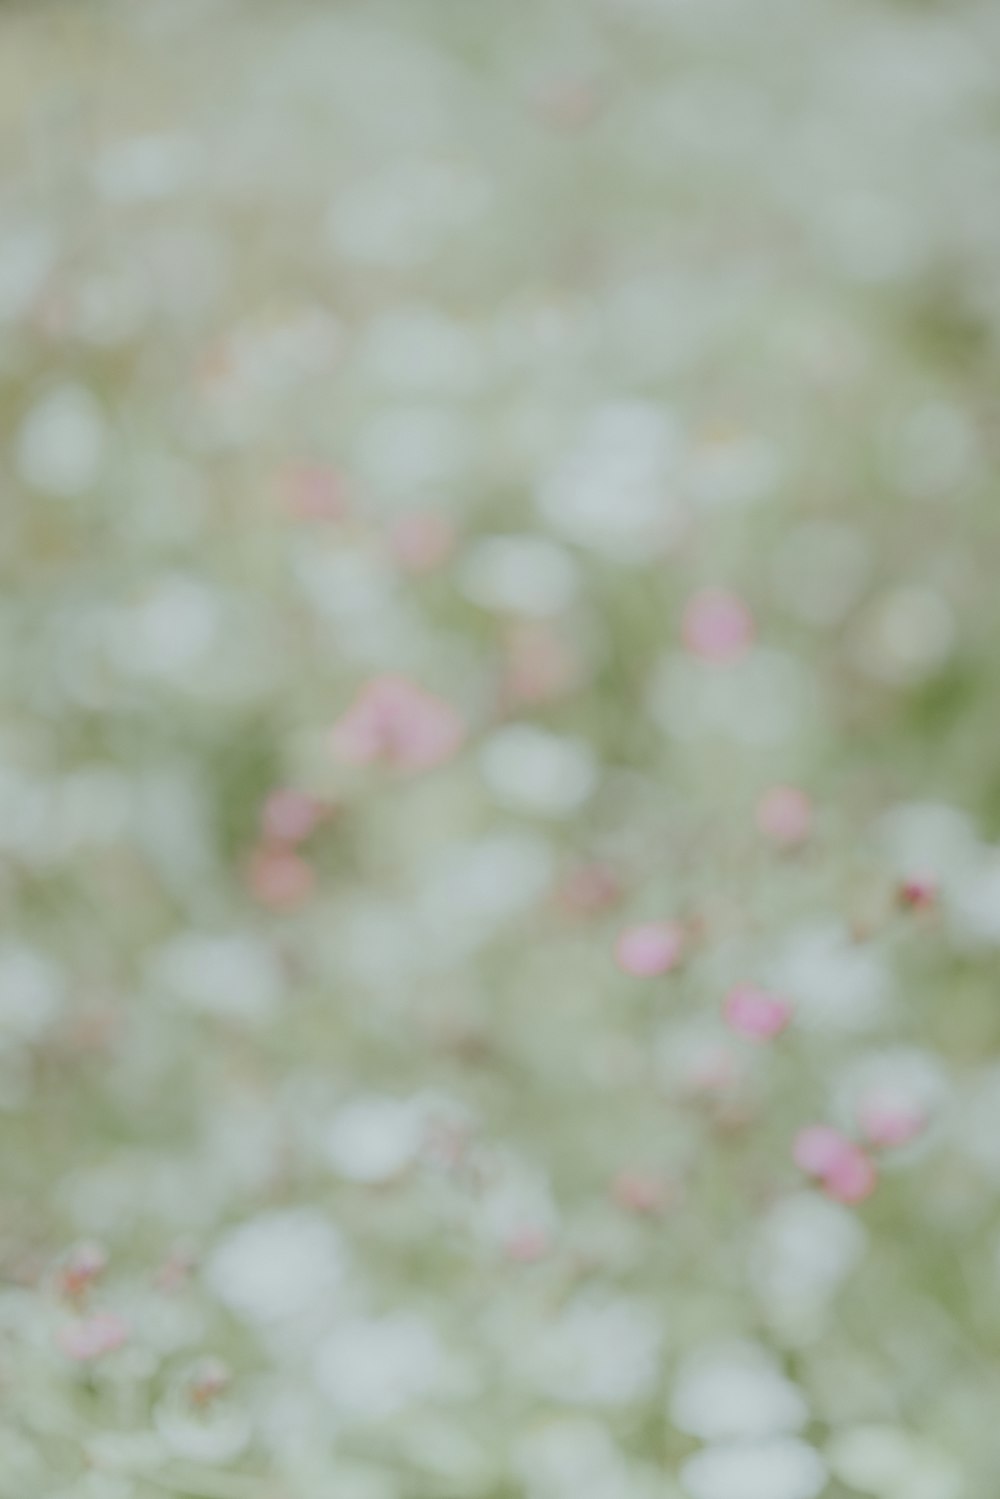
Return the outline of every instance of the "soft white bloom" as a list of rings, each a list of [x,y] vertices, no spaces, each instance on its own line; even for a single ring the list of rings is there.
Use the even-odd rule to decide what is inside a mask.
[[[54,388],[30,409],[21,426],[17,446],[17,465],[22,478],[32,488],[57,497],[69,498],[89,490],[98,475],[105,446],[105,419],[99,403],[90,391],[81,385],[67,383]]]
[[[450,1362],[433,1327],[416,1313],[399,1313],[381,1318],[363,1319],[338,1323],[318,1352],[316,1370],[319,1387],[332,1404],[335,1416],[348,1421],[382,1421],[434,1394],[451,1376]]]
[[[652,679],[649,701],[651,714],[660,727],[674,738],[693,741],[716,733],[751,746],[779,743],[795,735],[815,714],[815,693],[807,674],[793,656],[781,651],[758,648],[724,670],[675,651],[662,660]]]
[[[951,926],[956,936],[968,946],[1000,946],[1000,847],[989,847],[982,850],[962,877],[954,881],[948,893],[948,910]]]
[[[816,1193],[802,1192],[776,1202],[760,1224],[751,1247],[750,1274],[758,1292],[769,1309],[810,1312],[823,1305],[864,1256],[868,1237],[856,1214]]]
[[[95,177],[100,191],[107,200],[114,203],[127,203],[159,200],[171,196],[184,187],[198,165],[200,153],[196,141],[179,134],[153,134],[131,137],[116,142],[102,150],[95,166]]]
[[[176,575],[159,579],[145,598],[133,607],[116,613],[109,622],[109,644],[115,658],[123,668],[134,674],[165,677],[188,671],[205,654],[220,623],[221,601],[214,592],[195,578]]]
[[[415,1101],[370,1095],[355,1099],[340,1109],[325,1132],[323,1144],[326,1158],[337,1172],[350,1180],[368,1183],[384,1181],[396,1176],[412,1162],[420,1147],[425,1131],[423,1111]]]
[[[952,610],[940,593],[928,587],[909,585],[893,590],[876,602],[864,621],[856,652],[859,665],[870,675],[893,684],[906,684],[920,680],[940,667],[950,654],[956,634],[956,626]]]
[[[927,1440],[911,1435],[897,1426],[870,1424],[850,1427],[836,1433],[829,1444],[827,1455],[833,1474],[858,1492],[884,1499],[960,1499],[966,1488],[957,1460]]]
[[[206,1281],[217,1298],[246,1321],[265,1326],[293,1320],[325,1317],[344,1279],[345,1261],[339,1235],[323,1214],[311,1209],[299,1208],[262,1214],[230,1230],[210,1254],[205,1269]]]
[[[606,1406],[627,1405],[647,1394],[658,1375],[662,1334],[659,1320],[652,1305],[624,1296],[604,1298],[595,1295],[578,1297],[551,1322],[540,1326],[517,1356],[523,1375],[549,1396],[575,1404]]]
[[[453,844],[438,852],[420,872],[416,902],[421,926],[439,950],[447,954],[473,950],[503,923],[535,906],[552,884],[555,860],[551,847],[542,836],[526,829],[496,832],[467,843]]]
[[[270,1018],[277,1006],[282,992],[282,980],[275,953],[266,941],[249,933],[211,935],[191,932],[176,936],[156,953],[151,966],[151,976],[155,986],[196,1009],[221,1018],[257,1022]]]
[[[483,371],[482,352],[473,332],[434,308],[420,305],[393,306],[376,318],[367,332],[361,354],[363,369],[380,384],[393,389],[461,396],[480,387]]]
[[[798,1022],[811,1030],[856,1032],[871,1029],[884,1019],[889,1005],[890,981],[884,956],[870,945],[859,945],[842,924],[832,919],[804,926],[792,932],[773,966],[772,980],[776,988],[794,1000]]]
[[[596,1421],[582,1418],[549,1420],[519,1440],[514,1455],[514,1466],[525,1485],[530,1499],[629,1499],[630,1493],[628,1466],[607,1429]]]
[[[673,533],[677,511],[668,486],[679,457],[679,434],[675,416],[669,409],[644,401],[620,401],[597,408],[580,437],[544,479],[538,493],[538,507],[546,522],[569,540],[621,562],[636,563],[648,560]]]
[[[780,1438],[758,1443],[738,1443],[709,1447],[685,1461],[680,1474],[683,1492],[691,1499],[815,1499],[826,1485],[826,1468],[818,1453],[804,1442],[795,1438]]]
[[[578,586],[577,569],[568,551],[544,537],[530,535],[485,537],[476,542],[465,555],[459,573],[460,588],[471,601],[489,609],[537,617],[559,614],[572,601]]]
[[[760,1438],[801,1429],[808,1417],[808,1409],[801,1390],[782,1373],[774,1357],[762,1346],[744,1341],[726,1344],[702,1345],[684,1358],[677,1373],[670,1403],[670,1418],[678,1429],[706,1440],[737,1438]]]
[[[6,1037],[27,1041],[39,1039],[61,1014],[66,1002],[66,978],[60,966],[51,958],[27,945],[9,941],[0,947],[0,1045]]]
[[[491,734],[481,753],[480,762],[486,786],[500,802],[517,810],[555,817],[568,816],[587,800],[596,787],[600,770],[594,752],[588,743],[580,738],[557,735],[530,724],[515,724]]]
[[[974,870],[978,850],[975,830],[970,818],[956,807],[944,803],[913,802],[899,804],[883,814],[875,825],[876,841],[890,861],[895,872],[901,878],[927,878],[950,885]]]

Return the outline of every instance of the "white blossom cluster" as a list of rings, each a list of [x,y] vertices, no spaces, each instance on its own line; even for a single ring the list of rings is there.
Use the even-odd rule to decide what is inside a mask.
[[[1000,350],[999,9],[988,0],[479,0],[140,0],[52,0],[0,9],[0,1117],[0,1499],[991,1499],[996,1490],[1000,1167],[1000,844],[994,659],[1000,626],[995,380]]]

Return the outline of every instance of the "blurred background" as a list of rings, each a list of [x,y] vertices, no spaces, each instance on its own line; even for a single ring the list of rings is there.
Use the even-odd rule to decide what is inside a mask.
[[[1000,1460],[1000,1102],[997,394],[1000,335],[1000,10],[983,0],[7,0],[0,16],[0,1499],[993,1499]]]

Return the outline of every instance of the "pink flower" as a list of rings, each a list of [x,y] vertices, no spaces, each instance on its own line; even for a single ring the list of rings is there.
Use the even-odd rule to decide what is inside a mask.
[[[58,1332],[58,1342],[63,1352],[76,1362],[90,1362],[122,1346],[127,1339],[129,1331],[126,1322],[115,1313],[105,1312],[96,1312],[89,1316],[66,1325]]]
[[[725,1001],[725,1019],[731,1029],[754,1040],[766,1040],[778,1034],[786,1028],[790,1020],[792,1012],[790,1004],[785,1000],[766,991],[750,985],[740,985],[731,990]]]
[[[578,683],[580,676],[580,662],[574,647],[545,622],[521,622],[512,628],[507,639],[504,672],[505,697],[513,704],[534,704],[553,700],[571,691]]]
[[[794,1143],[793,1156],[796,1164],[810,1175],[818,1179],[829,1196],[841,1202],[852,1204],[867,1198],[875,1188],[878,1176],[874,1165],[860,1148],[837,1130],[827,1126],[810,1126],[800,1132]]]
[[[751,646],[754,633],[753,619],[745,604],[734,594],[724,589],[708,588],[698,592],[689,601],[683,615],[683,638],[688,650],[702,659],[715,664],[728,664],[743,657]]]
[[[307,838],[321,821],[325,810],[323,804],[311,796],[290,788],[278,788],[266,798],[261,817],[262,832],[267,839],[276,843],[296,844]]]
[[[870,1159],[858,1147],[852,1147],[842,1154],[821,1180],[828,1196],[845,1204],[854,1204],[864,1200],[871,1195],[877,1184],[877,1171]]]
[[[659,1175],[648,1171],[623,1169],[615,1178],[612,1184],[612,1194],[615,1202],[625,1210],[642,1215],[657,1214],[665,1208],[674,1193],[669,1183]]]
[[[58,1284],[60,1292],[71,1300],[79,1300],[103,1274],[107,1267],[107,1253],[101,1245],[94,1243],[83,1243],[71,1250],[60,1268],[58,1275]]]
[[[616,958],[620,968],[632,977],[643,978],[660,976],[674,969],[680,961],[683,949],[683,930],[677,922],[665,921],[638,925],[626,929],[620,934],[616,948]]]
[[[300,905],[313,893],[316,883],[315,872],[311,865],[291,850],[264,846],[256,851],[249,862],[248,882],[251,893],[261,904],[276,909],[288,909]]]
[[[550,1247],[549,1236],[543,1228],[532,1225],[526,1225],[517,1229],[510,1235],[505,1244],[505,1252],[508,1258],[518,1263],[530,1264],[539,1260],[547,1253]]]
[[[912,909],[928,909],[935,904],[937,897],[937,888],[932,880],[925,878],[912,877],[904,881],[899,888],[899,899],[902,904]]]
[[[455,527],[446,516],[437,512],[423,512],[402,516],[392,526],[388,535],[389,548],[392,556],[400,568],[408,572],[418,574],[430,571],[446,562],[454,550],[456,540]]]
[[[366,765],[381,761],[402,770],[414,771],[427,770],[449,759],[457,752],[464,738],[464,725],[456,709],[448,702],[400,676],[384,675],[373,679],[361,689],[354,701],[336,723],[331,733],[331,746],[336,757],[347,764]]]
[[[574,915],[587,916],[596,915],[614,904],[620,899],[621,889],[618,879],[608,866],[599,862],[580,864],[568,874],[559,891],[559,901],[563,908]]]
[[[778,785],[765,792],[758,803],[756,817],[758,827],[762,834],[779,847],[786,849],[798,846],[808,838],[812,829],[813,817],[812,805],[807,795],[799,789],[791,786]]]
[[[343,478],[334,470],[316,465],[297,464],[287,467],[282,479],[282,497],[285,508],[294,518],[306,521],[343,519],[347,515],[348,507]]]
[[[924,1112],[915,1106],[878,1097],[872,1097],[862,1103],[858,1111],[860,1125],[868,1141],[873,1145],[884,1148],[894,1148],[909,1143],[926,1127],[927,1120]]]

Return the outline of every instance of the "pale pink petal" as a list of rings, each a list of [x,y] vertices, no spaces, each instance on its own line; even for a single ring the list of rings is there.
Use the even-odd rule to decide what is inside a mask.
[[[793,848],[804,842],[810,836],[813,820],[812,805],[807,795],[796,787],[780,785],[767,790],[761,798],[757,807],[757,824],[761,833],[780,848]]]
[[[389,548],[394,559],[403,570],[418,574],[432,570],[446,562],[453,552],[456,541],[455,529],[451,521],[440,512],[424,512],[403,516],[394,523],[389,532]]]
[[[742,985],[733,989],[727,997],[724,1011],[727,1024],[735,1031],[752,1039],[761,1040],[769,1039],[784,1030],[790,1021],[792,1011],[788,1002],[768,992],[749,985]]]
[[[279,788],[270,794],[265,802],[261,817],[262,829],[267,839],[280,843],[294,844],[302,841],[310,835],[322,818],[324,809],[322,803],[309,795],[290,788]]]
[[[874,1145],[885,1148],[899,1147],[910,1142],[926,1127],[927,1119],[923,1111],[917,1107],[884,1099],[873,1098],[863,1102],[859,1110],[859,1121],[866,1137]]]
[[[451,704],[402,677],[389,674],[370,681],[334,726],[331,736],[331,747],[338,758],[348,763],[360,765],[380,760],[401,769],[414,771],[430,769],[452,757],[461,746],[465,735],[463,719]]]
[[[682,956],[684,941],[683,930],[677,922],[663,921],[632,926],[621,933],[616,946],[616,956],[619,967],[632,977],[648,978],[665,974],[677,966]]]
[[[799,1132],[794,1143],[793,1156],[796,1164],[803,1170],[812,1175],[821,1176],[831,1169],[847,1150],[852,1148],[850,1141],[838,1131],[829,1126],[815,1125],[806,1128]]]
[[[858,1148],[853,1146],[844,1152],[823,1175],[822,1184],[828,1196],[846,1204],[854,1204],[869,1197],[877,1185],[877,1171],[870,1159]]]
[[[712,663],[725,664],[738,660],[749,650],[754,634],[753,619],[745,604],[735,595],[725,589],[709,588],[695,594],[686,607],[683,619],[683,638],[688,649],[697,656]]]
[[[343,477],[333,470],[319,465],[289,465],[283,474],[281,488],[283,502],[287,511],[298,520],[339,520],[346,516],[348,509],[346,490]]]
[[[123,1319],[114,1313],[106,1312],[95,1312],[90,1316],[69,1324],[59,1330],[58,1341],[63,1352],[76,1362],[89,1362],[121,1347],[127,1339],[129,1330]]]
[[[290,850],[264,847],[252,855],[248,873],[248,882],[252,894],[261,904],[276,909],[288,909],[301,904],[314,892],[316,881],[315,872],[310,864]]]

